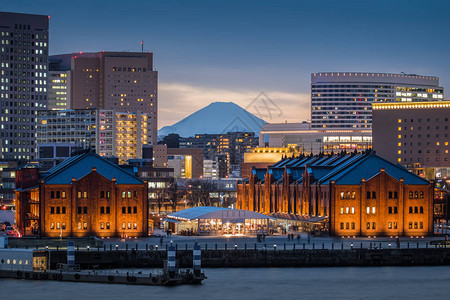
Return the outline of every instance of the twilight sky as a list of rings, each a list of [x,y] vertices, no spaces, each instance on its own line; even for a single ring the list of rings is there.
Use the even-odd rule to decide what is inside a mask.
[[[126,1],[100,0],[55,1],[51,0],[0,0],[0,11],[7,11],[50,15],[50,55],[80,51],[91,52],[104,50],[121,51],[140,51],[140,41],[144,40],[145,50],[154,52],[155,65],[159,73],[159,127],[172,124],[213,101],[232,101],[245,108],[263,90],[282,112],[263,119],[270,122],[298,122],[309,118],[310,72],[340,71],[409,73],[440,76],[440,85],[450,89],[450,1],[424,0],[322,0],[318,1],[258,0],[208,0],[132,0]]]

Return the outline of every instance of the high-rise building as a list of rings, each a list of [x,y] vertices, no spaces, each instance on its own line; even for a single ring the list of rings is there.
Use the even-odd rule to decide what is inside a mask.
[[[416,174],[436,181],[437,187],[441,188],[450,189],[450,157],[449,153],[450,149],[450,129],[450,101],[428,101],[428,102],[380,104],[373,104],[373,146],[377,153],[392,162],[400,164],[411,170]]]
[[[0,137],[2,141],[1,158],[6,159],[20,159],[27,160],[36,158],[35,147],[36,111],[45,110],[47,105],[47,94],[48,38],[49,17],[45,15],[38,15],[14,13],[0,12],[1,55],[0,72],[0,106],[1,110],[0,125]]]
[[[147,140],[152,144],[156,144],[157,138],[157,73],[153,67],[153,54],[149,52],[109,52],[83,53],[79,53],[58,55],[50,57],[52,61],[58,62],[60,70],[70,66],[71,73],[70,78],[70,105],[72,109],[88,109],[92,108],[109,109],[124,112],[135,112],[139,111],[147,114],[148,120]]]
[[[130,159],[138,159],[142,158],[142,149],[143,145],[147,144],[147,114],[139,112],[132,113],[122,112],[116,112],[113,110],[89,109],[76,109],[78,110],[45,111],[39,112],[38,116],[37,135],[37,142],[39,146],[40,153],[55,144],[62,146],[71,144],[78,148],[90,148],[101,156],[106,157],[116,156],[121,164]],[[39,160],[47,158],[40,155]]]
[[[372,103],[385,102],[401,102],[434,101],[443,99],[443,88],[439,86],[439,78],[435,76],[426,76],[407,74],[369,73],[341,72],[334,73],[315,73],[311,74],[311,128],[372,128]]]
[[[70,95],[71,91],[71,81],[70,83],[71,74],[70,65],[62,65],[62,60],[49,58],[48,84],[47,91],[48,102],[47,109],[50,110],[61,110],[70,109],[70,105],[71,99]]]

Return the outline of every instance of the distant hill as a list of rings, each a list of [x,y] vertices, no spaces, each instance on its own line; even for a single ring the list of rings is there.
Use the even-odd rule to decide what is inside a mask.
[[[190,115],[178,122],[170,126],[165,126],[158,131],[158,136],[162,137],[172,133],[178,134],[181,137],[192,137],[196,134],[217,134],[229,132],[240,132],[244,131],[249,132],[254,132],[258,135],[261,128],[266,122],[259,118],[232,102],[214,102]]]

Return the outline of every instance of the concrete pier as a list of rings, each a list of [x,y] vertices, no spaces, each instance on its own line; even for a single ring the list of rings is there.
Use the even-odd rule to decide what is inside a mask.
[[[450,247],[448,248],[374,249],[332,250],[326,249],[272,250],[237,249],[219,250],[201,249],[201,264],[203,268],[248,267],[309,267],[334,266],[338,267],[347,266],[408,266],[431,265],[450,265]],[[84,270],[97,266],[101,268],[162,268],[167,257],[167,252],[163,250],[143,250],[83,251],[75,251],[75,260]],[[192,268],[193,262],[193,250],[177,250],[175,254],[181,268]],[[52,268],[58,263],[66,263],[66,251],[50,251]]]

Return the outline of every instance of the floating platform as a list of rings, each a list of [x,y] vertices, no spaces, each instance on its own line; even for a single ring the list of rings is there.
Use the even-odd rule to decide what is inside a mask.
[[[148,274],[120,274],[110,273],[103,271],[87,271],[73,272],[55,271],[51,270],[47,271],[32,271],[10,270],[0,270],[0,278],[5,278],[29,280],[39,280],[62,281],[76,282],[97,283],[122,284],[137,285],[160,286],[169,286],[189,284],[200,284],[203,280],[207,278],[203,272],[196,274],[189,271],[180,271],[170,276],[168,272],[164,272],[156,275]]]

